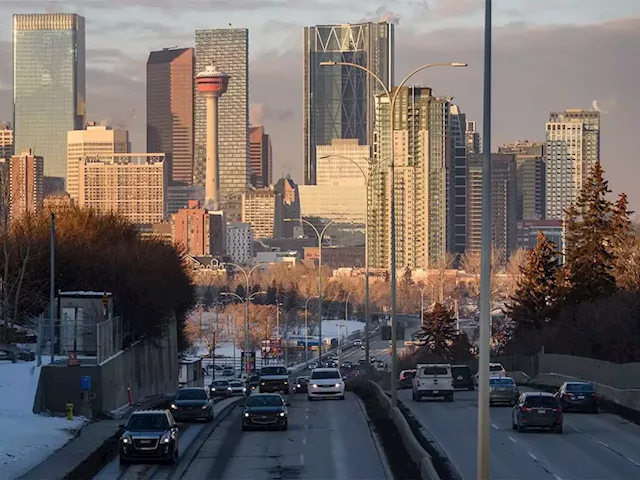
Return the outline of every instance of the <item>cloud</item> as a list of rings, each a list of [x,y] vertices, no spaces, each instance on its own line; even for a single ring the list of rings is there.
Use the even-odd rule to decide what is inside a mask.
[[[395,25],[400,25],[400,16],[387,8],[386,6],[381,6],[372,13],[366,16],[360,21],[361,23],[368,22],[387,22],[392,23]]]
[[[294,116],[292,109],[284,109],[274,108],[262,103],[250,103],[249,110],[249,121],[252,126],[264,125],[270,121],[281,122],[286,122]]]

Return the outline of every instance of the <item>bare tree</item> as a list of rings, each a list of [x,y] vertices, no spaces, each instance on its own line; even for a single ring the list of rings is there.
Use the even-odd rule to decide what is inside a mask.
[[[481,251],[472,251],[462,255],[460,265],[462,270],[467,274],[472,276],[472,280],[467,283],[467,291],[470,296],[477,299],[479,295],[481,266]],[[491,255],[491,295],[493,299],[500,292],[500,286],[497,281],[497,275],[504,270],[504,255],[503,250],[492,248]]]
[[[225,338],[224,333],[226,324],[221,317],[220,313],[215,309],[211,312],[214,315],[207,315],[207,318],[203,318],[204,309],[201,305],[197,314],[189,317],[185,323],[184,328],[185,336],[191,344],[196,343],[198,340],[207,346],[208,351],[212,352],[223,343]]]
[[[518,283],[523,276],[522,269],[525,265],[527,260],[528,250],[526,249],[516,249],[510,256],[504,269],[504,276],[502,277],[500,282],[501,286],[500,291],[506,298],[510,298],[515,293]]]

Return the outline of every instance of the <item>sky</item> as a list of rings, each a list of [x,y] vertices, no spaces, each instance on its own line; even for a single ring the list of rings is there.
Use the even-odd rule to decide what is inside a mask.
[[[135,115],[129,124],[134,151],[145,150],[145,65],[149,52],[171,46],[194,46],[194,30],[207,28],[244,27],[249,28],[251,120],[263,124],[272,138],[274,153],[274,179],[289,172],[297,182],[302,176],[302,32],[305,25],[348,23],[386,19],[396,24],[396,78],[400,78],[417,66],[433,62],[467,62],[468,69],[431,69],[414,77],[413,84],[431,86],[437,96],[451,95],[469,119],[476,119],[482,129],[483,0],[398,0],[386,3],[375,0],[109,0],[79,0],[68,2],[50,2],[35,0],[0,0],[0,122],[12,118],[11,81],[11,13],[72,12],[86,16],[87,42],[87,120],[121,124],[135,107]],[[492,147],[518,140],[542,140],[549,112],[570,108],[593,108],[594,99],[602,113],[602,162],[613,193],[627,192],[633,209],[640,210],[640,189],[634,189],[640,170],[636,143],[629,139],[636,134],[637,114],[640,110],[640,60],[640,0],[494,0]]]

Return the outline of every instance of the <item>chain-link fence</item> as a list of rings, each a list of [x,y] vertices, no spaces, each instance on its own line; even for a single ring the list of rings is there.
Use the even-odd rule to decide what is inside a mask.
[[[114,317],[97,324],[97,363],[100,364],[123,349],[124,340],[123,329],[123,318],[119,315],[118,317]]]

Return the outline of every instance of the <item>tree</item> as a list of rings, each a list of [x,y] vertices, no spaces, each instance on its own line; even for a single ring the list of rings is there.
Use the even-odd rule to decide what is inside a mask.
[[[416,333],[415,337],[419,344],[419,351],[444,360],[451,360],[451,349],[456,333],[455,317],[453,311],[448,309],[439,302],[435,302],[433,309],[425,314],[424,322],[420,330]]]
[[[223,336],[225,329],[225,322],[219,316],[219,312],[207,312],[206,318],[203,318],[202,306],[198,315],[189,317],[185,322],[184,331],[185,337],[190,344],[200,342],[207,347],[207,350],[211,352],[223,343],[225,339]]]
[[[610,192],[601,164],[597,162],[585,180],[577,202],[566,211],[566,265],[570,289],[569,300],[577,304],[582,300],[588,300],[610,295],[616,291],[616,283],[613,274],[615,259],[614,253],[616,233],[614,229],[613,207],[607,196]]]
[[[556,309],[556,283],[559,269],[557,260],[558,254],[556,245],[548,239],[543,233],[539,231],[536,246],[528,253],[525,265],[521,270],[522,275],[517,285],[515,293],[505,308],[504,312],[513,322],[513,334],[517,342],[524,342],[531,337],[531,332],[539,332],[549,323]],[[537,349],[538,345],[531,345],[533,349]]]
[[[630,217],[634,212],[629,210],[628,205],[628,199],[626,194],[622,193],[614,205],[612,215],[612,245],[614,254],[613,273],[618,287],[631,290],[640,287],[640,281],[638,261],[639,261],[638,255],[640,254],[638,237],[634,233]]]
[[[510,256],[505,267],[504,278],[500,280],[500,291],[508,298],[512,298],[522,277],[522,271],[526,264],[528,255],[528,251],[525,249],[516,249]]]

